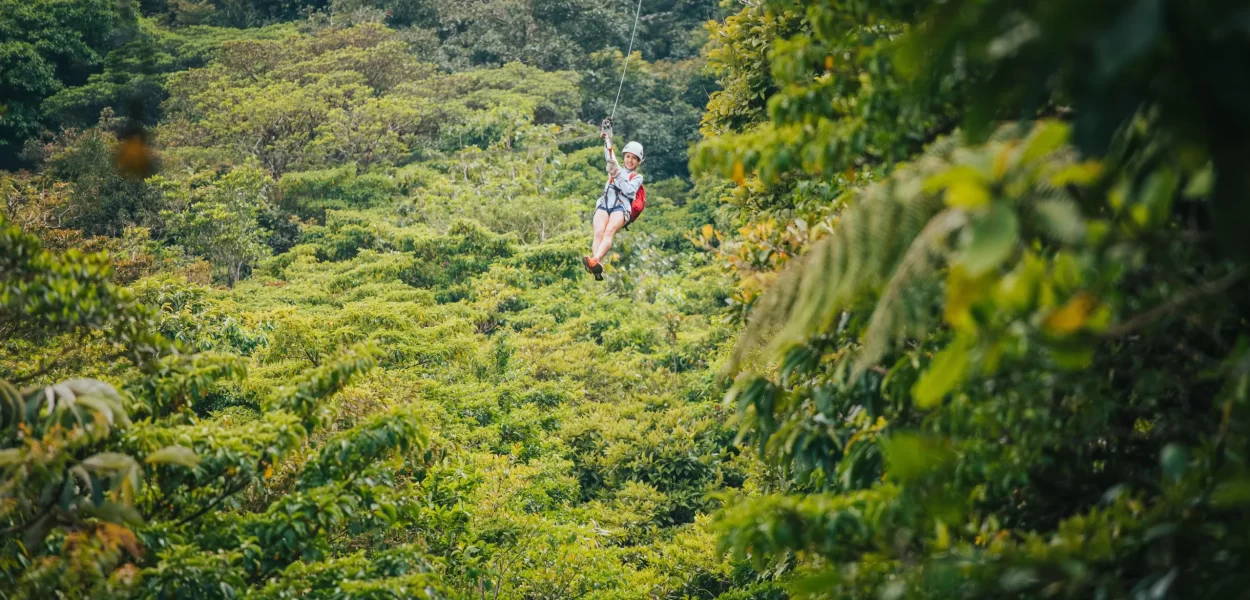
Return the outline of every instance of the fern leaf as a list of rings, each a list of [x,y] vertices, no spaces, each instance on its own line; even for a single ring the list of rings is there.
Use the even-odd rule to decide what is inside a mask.
[[[779,275],[774,286],[760,299],[729,365],[730,374],[737,371],[745,358],[761,349],[771,356],[783,356],[788,349],[831,331],[840,316],[847,311],[871,311],[852,369],[853,378],[879,361],[902,339],[922,336],[937,324],[944,290],[940,275],[954,255],[956,235],[970,225],[983,206],[945,207],[941,193],[943,186],[929,184],[938,174],[985,172],[988,182],[991,163],[1016,169],[1011,189],[995,190],[1004,204],[1030,221],[1030,233],[1063,243],[1076,243],[1084,226],[1078,206],[1064,187],[1053,184],[1051,174],[1076,162],[1077,155],[1066,147],[1023,160],[1017,150],[1021,129],[1010,125],[1003,127],[985,145],[969,149],[959,145],[957,135],[936,140],[914,163],[900,166],[889,178],[858,191],[839,215],[833,233],[812,244],[808,251]]]

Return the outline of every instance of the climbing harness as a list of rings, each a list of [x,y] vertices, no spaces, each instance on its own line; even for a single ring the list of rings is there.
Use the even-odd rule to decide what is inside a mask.
[[[611,208],[606,205],[607,194],[610,188],[614,188],[614,180],[611,170],[611,165],[616,165],[618,169],[621,168],[615,157],[612,141],[612,125],[610,119],[605,119],[601,125],[601,133],[604,139],[604,147],[605,159],[609,166],[609,172],[603,193],[605,201],[605,209],[610,210],[620,205],[623,200],[620,190],[614,195],[614,203]],[[632,200],[628,200],[629,217],[623,227],[627,231],[629,226],[641,216],[646,206],[646,192],[645,185],[639,185]],[[644,151],[641,145],[636,142],[631,142],[625,145],[626,151],[638,157],[641,163]],[[631,170],[628,177],[631,181],[638,175]]]

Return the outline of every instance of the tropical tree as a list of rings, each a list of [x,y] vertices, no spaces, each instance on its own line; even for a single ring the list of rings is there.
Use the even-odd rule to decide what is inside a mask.
[[[295,492],[277,503],[224,518],[222,508],[238,505],[237,494],[272,477],[274,465],[302,446],[310,433],[326,426],[333,413],[324,401],[375,364],[376,348],[366,344],[348,348],[264,399],[265,416],[253,421],[207,427],[193,424],[195,414],[230,382],[246,374],[240,356],[213,352],[191,354],[161,333],[173,324],[138,302],[132,292],[110,283],[111,268],[103,255],[54,254],[0,216],[0,246],[4,278],[0,294],[0,329],[8,346],[21,339],[29,350],[54,343],[65,349],[57,353],[22,352],[31,363],[6,370],[0,388],[0,474],[5,501],[0,506],[0,544],[6,597],[37,598],[52,596],[95,597],[139,594],[155,597],[233,597],[236,587],[261,586],[276,598],[302,593],[320,577],[348,580],[364,576],[376,581],[351,587],[347,597],[365,598],[378,589],[415,589],[434,597],[438,591],[421,556],[409,548],[398,552],[390,567],[371,566],[360,572],[351,558],[307,565],[276,575],[283,567],[300,558],[311,561],[327,548],[327,537],[346,528],[378,528],[398,517],[397,496],[382,494],[373,478],[390,476],[367,468],[376,461],[423,444],[424,432],[411,411],[394,411],[337,436],[332,448],[311,458]],[[111,363],[122,359],[133,369],[122,390],[95,379],[74,379],[48,384],[33,384],[75,366]],[[204,569],[222,569],[216,577],[206,578]]]
[[[99,65],[102,57],[112,47],[122,27],[133,27],[137,14],[132,9],[122,13],[114,0],[93,0],[71,3],[48,0],[35,1],[5,0],[0,6],[0,100],[0,167],[9,168],[15,165],[24,141],[38,135],[44,122],[40,104],[46,98],[67,86],[81,85]]]
[[[159,367],[178,370],[177,348],[156,332],[150,311],[135,301],[132,294],[109,283],[111,268],[103,255],[85,255],[72,251],[61,259],[42,249],[37,241],[0,216],[4,282],[0,292],[0,332],[5,340],[26,340],[27,363],[0,378],[0,427],[5,445],[0,454],[6,500],[0,510],[5,526],[0,532],[6,546],[22,541],[22,546],[39,552],[48,534],[57,528],[70,532],[69,547],[85,547],[82,561],[116,563],[125,551],[137,558],[139,543],[127,526],[141,520],[133,505],[142,493],[143,467],[130,455],[113,451],[107,444],[132,424],[124,400],[111,385],[94,379],[73,379],[51,385],[28,385],[65,368],[74,354],[114,351],[110,360],[126,359],[145,371]],[[194,465],[196,455],[185,448],[173,446],[155,451],[147,457],[148,463]],[[39,352],[36,348],[60,338],[69,343],[59,352]],[[70,576],[76,579],[90,576],[77,572]]]
[[[159,197],[145,181],[121,174],[115,165],[118,146],[117,130],[120,124],[111,109],[105,108],[96,127],[83,129],[67,128],[54,135],[28,142],[23,156],[42,165],[46,174],[56,179],[70,184],[70,201],[62,221],[63,226],[80,230],[89,235],[119,236],[128,226],[157,224],[160,207]]]
[[[157,185],[165,188],[166,202],[174,209],[165,211],[164,215],[171,238],[197,254],[205,257],[220,271],[227,285],[232,286],[244,276],[255,262],[268,254],[264,231],[260,228],[258,217],[269,206],[268,195],[273,186],[271,182],[258,167],[236,167],[215,181],[192,186],[192,182],[175,183],[158,180]]]

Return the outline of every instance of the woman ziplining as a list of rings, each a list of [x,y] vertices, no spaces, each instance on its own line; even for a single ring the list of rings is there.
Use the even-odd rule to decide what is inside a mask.
[[[593,238],[591,254],[583,257],[584,267],[598,280],[602,280],[603,267],[601,262],[611,249],[616,233],[638,219],[645,208],[645,189],[643,185],[643,176],[636,172],[645,156],[642,144],[631,140],[622,150],[624,166],[617,162],[612,144],[611,120],[605,119],[601,135],[605,143],[604,151],[607,164],[608,180],[603,193],[597,201],[593,218]]]
[[[619,102],[628,67],[640,15],[642,0],[639,0],[635,13],[635,18],[618,88],[610,116],[603,121],[600,136],[603,140],[608,180],[603,193],[597,201],[593,219],[593,237],[591,255],[583,257],[584,267],[599,281],[603,281],[601,261],[611,249],[615,234],[640,217],[645,207],[645,189],[642,176],[635,171],[644,159],[644,150],[639,142],[629,141],[623,149],[624,167],[617,161],[612,142],[612,120]]]

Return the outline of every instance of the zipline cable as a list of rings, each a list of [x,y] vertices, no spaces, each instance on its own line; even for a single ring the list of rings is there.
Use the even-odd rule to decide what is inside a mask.
[[[636,10],[635,19],[627,52],[620,82],[612,110],[609,118],[613,118],[617,107],[625,78],[631,53],[637,26],[639,19],[642,1],[643,0],[639,0]]]

